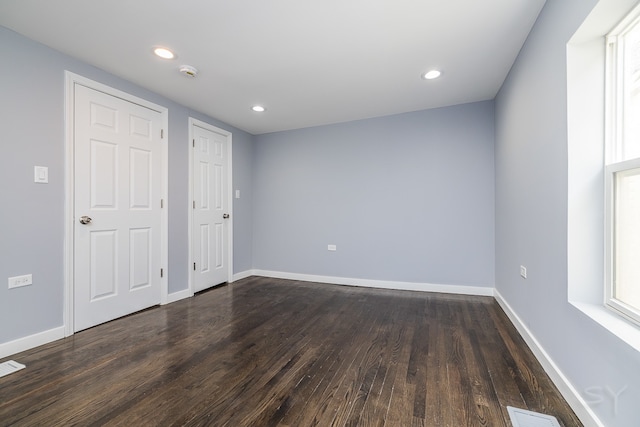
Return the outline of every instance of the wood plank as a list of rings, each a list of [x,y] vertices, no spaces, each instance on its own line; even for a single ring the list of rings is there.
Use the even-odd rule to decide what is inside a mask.
[[[0,425],[187,425],[270,426],[509,426],[506,404],[552,414],[565,426],[581,425],[502,310],[492,298],[371,289],[253,277],[165,306],[157,307],[83,331],[71,337],[11,356],[28,368],[0,379]]]

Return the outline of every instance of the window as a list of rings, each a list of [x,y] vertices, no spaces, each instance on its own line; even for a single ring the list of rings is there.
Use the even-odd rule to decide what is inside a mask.
[[[606,140],[605,160],[606,238],[606,304],[640,324],[640,8],[636,8],[607,36],[607,89]]]

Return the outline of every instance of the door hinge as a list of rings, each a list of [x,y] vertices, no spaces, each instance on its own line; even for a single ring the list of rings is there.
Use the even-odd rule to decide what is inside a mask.
[[[195,138],[194,140],[193,138],[192,143],[193,148],[195,148]]]
[[[160,277],[163,278],[163,268],[161,268],[160,271]]]
[[[197,208],[196,207],[196,203],[194,199],[193,204],[193,209]]]
[[[196,264],[194,261],[193,266],[193,270],[196,271]]]
[[[164,206],[163,199],[161,199],[160,202],[160,207],[163,208]]]
[[[165,138],[164,137],[164,129],[161,129],[161,139]]]

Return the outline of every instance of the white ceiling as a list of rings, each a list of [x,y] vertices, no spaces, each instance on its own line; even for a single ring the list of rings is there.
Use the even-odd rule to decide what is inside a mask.
[[[334,123],[470,102],[493,99],[505,78],[545,1],[540,0],[56,0],[0,0],[0,24],[39,42],[96,66],[194,109],[254,134]],[[162,60],[151,54],[154,46],[167,46],[179,56],[173,60]],[[200,71],[195,79],[182,76],[177,69],[182,64],[192,65]],[[427,82],[420,74],[431,68],[440,68],[443,73],[440,79]],[[256,102],[268,108],[265,113],[255,113],[249,109]]]

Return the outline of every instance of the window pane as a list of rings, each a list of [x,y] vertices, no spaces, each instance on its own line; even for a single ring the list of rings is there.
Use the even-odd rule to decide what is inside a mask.
[[[624,37],[624,97],[624,130],[622,152],[622,157],[619,161],[640,157],[640,24],[636,24]]]
[[[615,178],[615,226],[614,247],[615,278],[612,297],[640,311],[640,167],[616,173]]]

